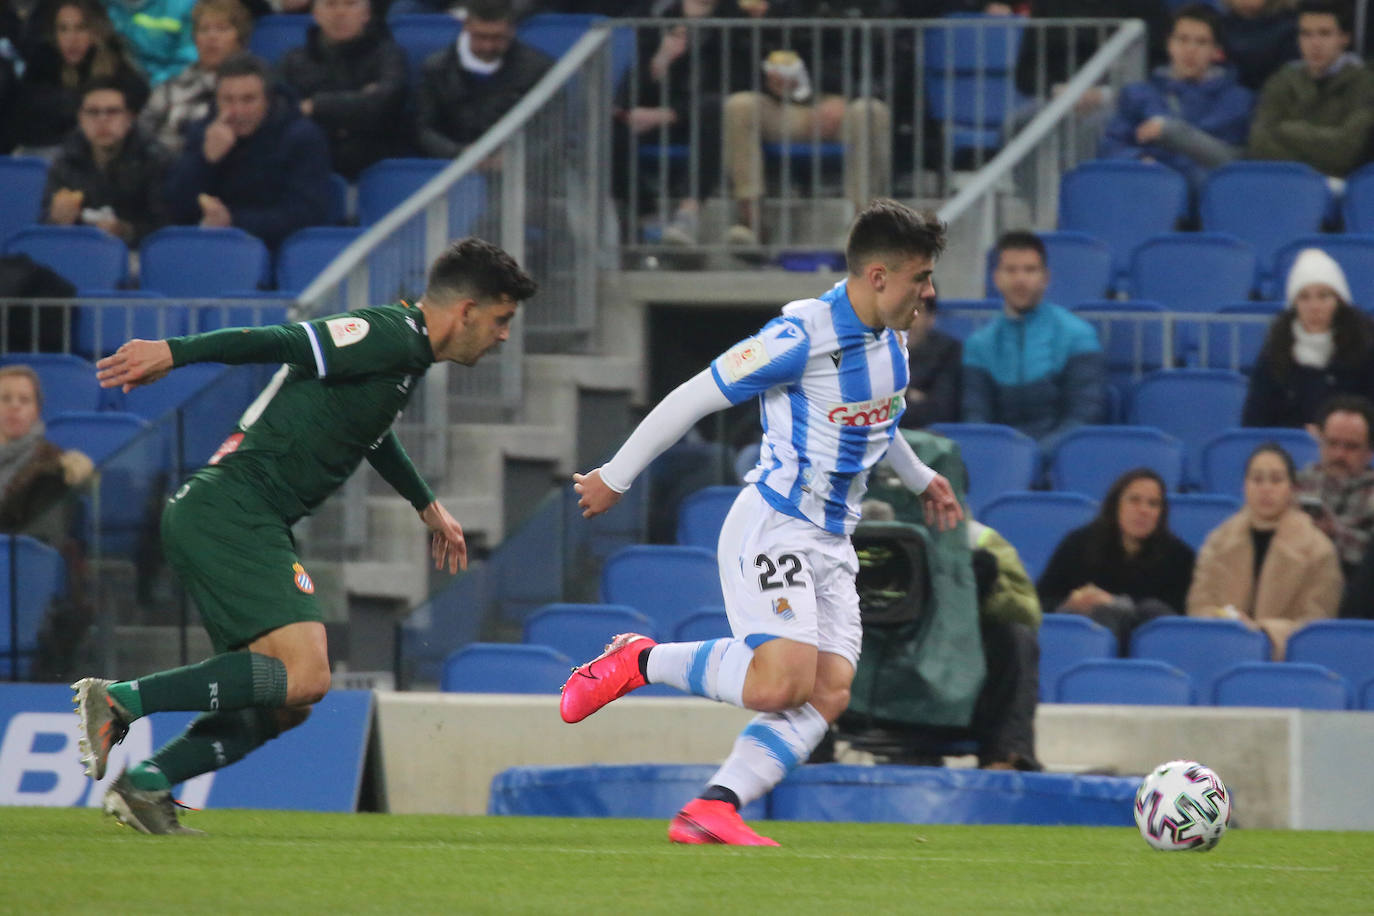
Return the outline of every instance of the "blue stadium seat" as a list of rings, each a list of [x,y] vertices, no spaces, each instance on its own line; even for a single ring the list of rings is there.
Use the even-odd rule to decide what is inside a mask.
[[[1374,304],[1374,234],[1345,233],[1307,236],[1293,240],[1276,254],[1275,289],[1266,294],[1271,298],[1284,298],[1288,273],[1298,254],[1306,248],[1317,248],[1323,250],[1339,264],[1344,272],[1354,300],[1353,304],[1367,308]]]
[[[150,425],[142,417],[129,413],[107,411],[103,412],[75,411],[55,415],[47,423],[47,438],[64,449],[76,449],[82,451],[98,465],[113,456],[142,433]]]
[[[1325,177],[1309,166],[1296,162],[1235,161],[1210,172],[1201,192],[1199,206],[1201,225],[1204,230],[1228,233],[1249,243],[1254,249],[1258,261],[1257,287],[1264,288],[1273,281],[1275,253],[1293,238],[1319,231],[1331,204],[1330,194]],[[1274,208],[1270,202],[1279,198],[1286,203],[1282,208]]]
[[[1080,703],[1177,706],[1192,705],[1195,696],[1193,683],[1186,673],[1163,661],[1140,659],[1100,659],[1080,662],[1060,675],[1055,690],[1054,703]]]
[[[732,631],[726,611],[720,607],[712,607],[699,610],[682,619],[673,634],[673,642],[692,642],[720,638],[728,638],[732,636]]]
[[[1204,619],[1183,616],[1155,618],[1134,630],[1130,638],[1129,657],[1164,661],[1182,670],[1192,678],[1200,697],[1210,697],[1212,684],[1219,675],[1238,663],[1269,661],[1272,646],[1266,635],[1237,621],[1217,619]]]
[[[581,664],[598,657],[616,634],[631,632],[658,639],[658,632],[649,618],[629,606],[559,603],[542,606],[524,620],[522,640],[525,644],[547,646]]]
[[[1213,686],[1212,703],[1218,706],[1275,707],[1321,710],[1342,710],[1350,708],[1350,690],[1344,678],[1320,664],[1285,662],[1247,662],[1236,665],[1215,679]]]
[[[1040,650],[1039,675],[1039,697],[1042,702],[1051,702],[1059,676],[1071,667],[1084,660],[1116,658],[1119,651],[1117,639],[1110,630],[1085,616],[1069,613],[1048,612],[1043,615],[1038,634]]]
[[[974,515],[981,521],[996,530],[1015,546],[1032,580],[1038,579],[1059,541],[1069,532],[1090,522],[1098,510],[1097,502],[1084,494],[1061,492],[1011,492],[995,498]]]
[[[1097,160],[1081,163],[1060,178],[1058,228],[1085,232],[1104,241],[1112,250],[1116,285],[1125,279],[1130,269],[1132,252],[1146,239],[1173,230],[1188,209],[1188,191],[1186,182],[1181,174],[1160,164],[1120,160]],[[1148,298],[1133,290],[1132,295],[1138,298]]]
[[[1360,694],[1359,698],[1360,708],[1367,711],[1374,711],[1374,678],[1364,684],[1360,689]]]
[[[1287,661],[1319,664],[1341,675],[1352,685],[1361,685],[1374,675],[1374,620],[1347,619],[1315,621],[1307,624],[1290,636],[1286,646]]]
[[[248,44],[248,49],[271,64],[276,64],[288,51],[305,45],[308,29],[314,23],[310,14],[285,14],[277,13],[259,17],[253,25]]]
[[[557,60],[564,54],[594,25],[609,18],[598,14],[560,13],[539,13],[525,18],[517,29],[517,39]]]
[[[1185,479],[1190,485],[1201,482],[1201,454],[1203,445],[1220,430],[1238,426],[1248,385],[1245,375],[1224,370],[1179,369],[1154,372],[1144,377],[1132,391],[1128,422],[1134,425],[1153,426],[1180,439],[1184,443],[1186,462]],[[1188,410],[1181,410],[1179,405],[1188,405]]]
[[[1305,430],[1293,428],[1238,427],[1225,430],[1207,441],[1201,450],[1201,484],[1204,491],[1243,498],[1245,462],[1256,447],[1265,442],[1276,442],[1288,452],[1299,469],[1318,459],[1319,448],[1317,443]]]
[[[387,19],[387,25],[394,39],[406,53],[411,86],[418,87],[420,75],[424,61],[430,56],[448,48],[455,43],[462,28],[462,22],[447,13],[412,13],[392,16]]]
[[[42,196],[46,181],[47,162],[41,158],[25,156],[0,156],[0,244],[4,243],[10,235],[20,229],[38,222],[41,210]]]
[[[221,301],[217,304],[201,305],[196,308],[194,318],[194,328],[196,332],[205,332],[228,327],[258,327],[286,323],[293,297],[289,294],[260,291],[246,291],[242,293],[222,293],[215,297]],[[236,300],[242,300],[244,304],[230,304]]]
[[[336,172],[331,172],[329,176],[330,198],[326,215],[327,223],[332,226],[344,225],[349,221],[348,202],[350,187],[348,180]]]
[[[699,547],[657,545],[636,545],[621,549],[607,559],[602,569],[601,598],[603,602],[630,606],[652,619],[659,633],[672,633],[683,618],[705,605],[722,606],[723,601],[715,553]]]
[[[972,332],[1000,315],[1003,307],[1000,299],[941,299],[938,304],[937,328],[961,341],[965,340]]]
[[[1180,232],[1157,235],[1143,241],[1132,254],[1129,287],[1131,297],[1160,302],[1169,310],[1210,313],[1220,304],[1248,299],[1255,284],[1257,262],[1253,248],[1247,242],[1225,233],[1209,232],[1184,233]]]
[[[151,290],[81,289],[79,293],[83,304],[75,306],[72,326],[73,350],[80,355],[94,359],[110,354],[126,341],[134,338],[159,339],[187,334],[189,330],[189,314],[186,307],[157,302],[153,305],[96,305],[90,300],[165,300],[161,293]]]
[[[966,500],[971,511],[977,516],[990,500],[1008,491],[1028,490],[1037,481],[1040,471],[1040,450],[1035,441],[1012,427],[999,424],[941,423],[931,425],[929,431],[948,437],[958,443],[961,455],[968,472],[969,485]]]
[[[43,394],[43,417],[50,418],[60,413],[74,411],[97,411],[103,402],[102,390],[96,378],[96,367],[86,360],[74,355],[46,353],[9,353],[0,358],[0,365],[26,364],[38,375]]]
[[[10,649],[15,648],[19,656],[17,676],[22,679],[28,676],[32,657],[37,648],[38,635],[43,618],[53,599],[66,593],[66,566],[58,551],[31,537],[23,535],[0,535],[0,678],[8,679],[14,676]],[[11,644],[11,618],[14,614],[18,639]],[[10,588],[12,574],[15,588],[12,595]]]
[[[923,43],[925,95],[928,113],[937,120],[952,123],[950,141],[954,150],[993,150],[1005,140],[1004,132],[1028,105],[1028,101],[1016,88],[1014,77],[1017,56],[1024,31],[1023,25],[1016,17],[971,15],[946,17],[959,23],[925,28]]]
[[[175,409],[209,386],[217,383],[228,369],[224,364],[207,362],[187,364],[176,369],[165,379],[153,384],[139,387],[123,395],[124,411],[154,422],[170,411]]]
[[[573,666],[572,659],[546,646],[502,643],[473,643],[452,653],[445,659],[442,671],[440,689],[445,692],[532,694],[558,694]]]
[[[1172,532],[1196,551],[1200,549],[1207,535],[1222,522],[1240,509],[1240,500],[1227,495],[1208,493],[1185,493],[1170,495],[1168,527]]]
[[[47,266],[79,288],[116,288],[128,279],[129,251],[123,241],[93,226],[79,225],[68,226],[44,225],[24,228],[10,235],[4,244],[4,254],[24,253],[37,262]]]
[[[1160,474],[1169,490],[1178,489],[1182,481],[1184,460],[1183,447],[1179,440],[1153,427],[1119,426],[1085,426],[1074,429],[1059,440],[1051,460],[1050,475],[1054,489],[1079,492],[1097,499],[1103,498],[1113,482],[1123,473],[1136,467],[1148,467]]]
[[[676,540],[679,545],[701,547],[715,552],[723,521],[741,490],[740,486],[722,485],[703,488],[685,497],[679,505]]]
[[[1049,268],[1049,283],[1044,298],[1048,301],[1067,306],[1088,301],[1102,299],[1110,289],[1112,280],[1112,252],[1105,242],[1083,232],[1065,230],[1036,233],[1046,247],[1046,255]],[[987,252],[986,296],[994,298],[999,295],[992,278],[998,258],[998,250],[994,247]]]
[[[1270,322],[1237,322],[1224,327],[1213,323],[1197,323],[1187,331],[1190,363],[1205,368],[1233,369],[1247,373],[1254,367],[1269,331]],[[1275,301],[1250,301],[1219,305],[1216,311],[1223,315],[1247,316],[1254,315],[1272,319],[1285,309],[1284,303]]]
[[[174,297],[214,297],[228,290],[248,290],[261,286],[269,279],[270,257],[267,247],[261,240],[237,228],[203,228],[195,226],[168,226],[147,236],[140,247],[140,286]]]
[[[1347,177],[1345,189],[1342,199],[1342,215],[1345,232],[1361,234],[1374,233],[1374,162],[1361,167]]]
[[[1167,367],[1172,356],[1165,351],[1166,338],[1163,315],[1164,307],[1158,303],[1141,300],[1120,301],[1114,300],[1091,300],[1078,303],[1072,310],[1095,328],[1097,332],[1109,373],[1115,379],[1135,379],[1146,373]],[[1111,313],[1110,317],[1102,317],[1102,313]]]
[[[288,236],[282,243],[277,253],[275,270],[277,289],[282,292],[301,293],[324,268],[364,231],[361,227],[328,226],[304,228]]]
[[[393,158],[379,161],[363,171],[358,179],[358,215],[360,226],[372,226],[451,163],[444,159]],[[485,175],[478,173],[466,175],[449,190],[449,232],[455,236],[466,235],[485,208],[487,188]]]

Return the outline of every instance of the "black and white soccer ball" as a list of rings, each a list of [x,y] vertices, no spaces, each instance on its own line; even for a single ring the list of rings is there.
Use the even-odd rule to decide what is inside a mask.
[[[1136,794],[1134,809],[1136,823],[1145,841],[1154,849],[1164,851],[1189,850],[1202,851],[1214,848],[1229,826],[1232,810],[1230,793],[1218,775],[1207,766],[1191,760],[1175,760],[1161,764],[1145,777]]]

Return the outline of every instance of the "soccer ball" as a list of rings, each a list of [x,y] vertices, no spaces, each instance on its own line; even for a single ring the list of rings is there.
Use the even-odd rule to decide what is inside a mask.
[[[1215,847],[1229,825],[1231,814],[1231,796],[1219,776],[1211,769],[1195,761],[1175,760],[1160,765],[1144,778],[1136,794],[1134,809],[1136,823],[1145,841],[1154,849],[1163,851],[1184,850],[1204,851]]]

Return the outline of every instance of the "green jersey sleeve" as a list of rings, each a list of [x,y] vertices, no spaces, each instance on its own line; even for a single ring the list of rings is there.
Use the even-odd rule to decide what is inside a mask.
[[[414,466],[394,430],[389,430],[376,447],[367,453],[367,461],[394,490],[409,501],[416,510],[421,512],[435,501],[435,495]]]
[[[285,324],[276,326],[256,328],[228,328],[201,334],[167,339],[175,366],[207,361],[231,364],[258,363],[285,363],[301,366],[313,366],[312,352],[308,336],[302,325]]]
[[[307,336],[315,376],[322,379],[375,374],[388,371],[421,372],[434,362],[422,311],[406,305],[362,309],[303,322],[301,326]]]

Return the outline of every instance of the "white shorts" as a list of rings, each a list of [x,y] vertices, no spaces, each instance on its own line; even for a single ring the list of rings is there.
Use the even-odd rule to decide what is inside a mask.
[[[817,647],[820,651],[836,654],[856,667],[863,638],[856,582],[858,559],[848,536],[829,533],[807,521],[782,514],[768,504],[753,485],[746,485],[726,516],[718,544],[718,563],[726,608],[734,637],[744,639],[764,635],[781,637]]]

